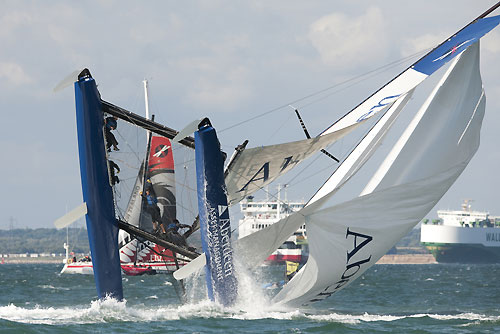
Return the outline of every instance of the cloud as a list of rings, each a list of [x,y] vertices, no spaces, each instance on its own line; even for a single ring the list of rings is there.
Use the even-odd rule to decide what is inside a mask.
[[[500,53],[500,33],[497,27],[497,30],[492,31],[485,36],[481,41],[481,48],[488,53],[494,55]]]
[[[381,10],[377,8],[369,8],[366,13],[358,17],[350,17],[341,13],[333,13],[323,17],[311,24],[309,32],[309,39],[318,52],[324,63],[333,67],[339,68],[350,69],[374,58],[383,57],[386,55],[387,37],[385,24],[383,15]]]
[[[410,39],[405,40],[402,47],[401,52],[402,56],[405,57],[412,55],[419,52],[432,49],[442,42],[447,36],[444,32],[439,34],[427,34],[423,35]]]
[[[16,31],[22,27],[32,23],[33,21],[33,16],[29,13],[23,10],[5,10],[3,14],[0,18],[0,24],[2,28],[0,31],[0,37],[4,38],[7,37],[12,38]]]
[[[219,77],[211,76],[200,78],[188,95],[188,99],[198,106],[208,106],[211,108],[217,109],[220,111],[231,111],[235,109],[252,95],[245,83],[248,75],[248,70],[243,67],[236,67],[225,72],[224,76]]]
[[[11,84],[17,86],[24,84],[28,84],[33,82],[33,78],[30,77],[24,70],[22,66],[16,63],[10,62],[0,62],[0,78],[6,79],[10,85]]]

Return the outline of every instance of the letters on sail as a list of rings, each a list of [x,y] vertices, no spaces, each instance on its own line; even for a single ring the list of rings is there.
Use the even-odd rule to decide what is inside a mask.
[[[353,124],[352,126],[330,134],[329,135],[282,144],[253,148],[244,150],[233,163],[225,179],[227,190],[228,201],[230,205],[234,204],[268,184],[281,175],[289,171],[298,164],[310,156],[338,140],[356,128],[359,124]]]
[[[343,135],[342,130],[352,129],[367,119],[379,113],[404,105],[412,90],[430,75],[498,25],[500,21],[500,16],[484,18],[490,10],[449,38],[381,88],[338,121],[321,133],[319,137],[333,135],[338,132]],[[335,172],[302,210],[258,232],[239,240],[235,244],[235,248],[248,264],[257,264],[262,261],[294,232],[300,225],[304,223],[308,213],[319,207],[341,187],[364,164],[383,137],[383,133],[387,132],[390,126],[385,124],[377,135],[373,131],[374,137],[364,139],[365,143],[364,147],[360,144],[356,149]],[[273,152],[280,152],[279,146],[247,150],[245,159],[239,159],[240,170],[234,169],[230,170],[225,182],[228,186],[228,201],[233,204],[269,183],[285,172],[292,168],[315,151],[321,148],[319,144],[313,149],[306,144],[305,150],[309,154],[302,155],[300,159],[295,158],[296,151],[292,148],[283,155],[273,156]],[[241,167],[251,163],[253,156],[259,150],[262,158],[250,168]],[[301,142],[311,144],[316,138]],[[277,158],[271,163],[273,157]]]
[[[228,191],[228,201],[232,205],[268,184],[313,154],[338,140],[353,130],[358,125],[376,114],[385,112],[395,103],[420,84],[430,75],[436,71],[499,24],[500,16],[495,16],[478,20],[467,26],[420,59],[373,94],[328,128],[321,133],[319,137],[329,136],[325,141],[315,138],[289,143],[254,148],[243,151],[234,163],[225,180]]]
[[[378,177],[381,181],[371,192],[347,202],[307,214],[305,219],[310,249],[309,261],[276,296],[274,302],[301,305],[324,299],[350,284],[372,265],[429,212],[459,176],[478,148],[480,130],[485,108],[485,99],[479,72],[479,42],[470,47],[454,62],[423,107],[417,114],[381,167],[383,175]]]
[[[376,150],[400,113],[409,100],[413,92],[412,90],[393,104],[389,109],[370,130],[356,147],[335,171],[331,176],[306,205],[303,209],[265,228],[236,241],[235,247],[238,249],[239,257],[249,264],[259,264],[271,254],[276,249],[305,222],[304,217],[308,214],[320,208],[327,199],[331,196],[346,182],[355,174]]]

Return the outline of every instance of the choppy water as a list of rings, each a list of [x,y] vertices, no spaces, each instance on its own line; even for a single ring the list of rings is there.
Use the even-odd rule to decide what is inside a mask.
[[[92,276],[74,275],[58,275],[61,265],[22,265],[6,264],[0,266],[0,333],[266,333],[500,333],[500,265],[376,265],[349,287],[326,300],[302,310],[277,308],[271,306],[266,296],[273,291],[260,289],[260,284],[249,280],[240,283],[244,292],[239,304],[231,308],[224,308],[204,300],[202,286],[189,288],[191,301],[186,304],[180,303],[175,287],[168,276],[124,277],[125,302],[110,300],[98,303]],[[283,267],[265,267],[259,278],[265,281],[282,278]]]

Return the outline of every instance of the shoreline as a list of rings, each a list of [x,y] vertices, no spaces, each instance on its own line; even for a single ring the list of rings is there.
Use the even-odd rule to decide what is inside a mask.
[[[375,263],[378,264],[436,264],[438,263],[432,255],[433,254],[386,254]]]
[[[378,260],[376,264],[435,264],[437,263],[434,258],[431,254],[387,254]],[[39,257],[37,258],[3,258],[5,264],[64,264],[64,257]]]
[[[13,258],[5,257],[3,259],[4,264],[59,264],[63,265],[65,260],[65,257],[49,257],[27,258],[21,258],[17,257]],[[2,259],[0,259],[0,267],[2,263]]]

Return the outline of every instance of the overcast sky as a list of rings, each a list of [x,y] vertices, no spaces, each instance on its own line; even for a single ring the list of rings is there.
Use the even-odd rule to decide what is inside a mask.
[[[142,80],[147,77],[150,82],[151,105],[158,121],[177,129],[202,116],[209,116],[220,133],[221,142],[228,153],[245,139],[250,139],[249,147],[276,143],[283,139],[303,139],[303,134],[289,108],[282,108],[273,113],[271,121],[260,119],[234,127],[238,123],[293,102],[300,107],[310,131],[314,136],[401,71],[405,67],[394,67],[377,76],[314,103],[301,98],[436,45],[494,4],[492,0],[437,0],[403,1],[399,0],[341,1],[216,1],[3,1],[0,16],[0,97],[1,122],[0,141],[2,186],[0,192],[0,228],[8,229],[12,216],[15,227],[52,227],[53,221],[82,202],[77,148],[73,89],[69,87],[55,95],[52,90],[59,81],[76,69],[88,67],[99,86],[103,99],[143,114]],[[483,126],[481,147],[464,173],[440,202],[436,208],[458,208],[464,198],[474,199],[473,207],[500,215],[498,199],[500,155],[498,148],[500,119],[500,28],[482,39],[481,67],[487,98],[487,108]],[[344,148],[331,148],[340,152]]]

